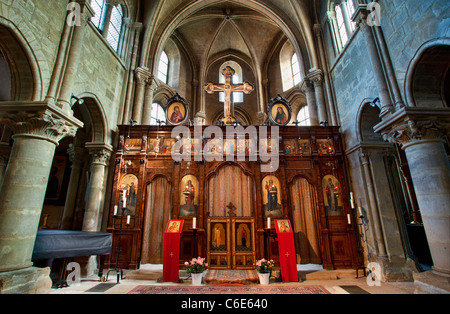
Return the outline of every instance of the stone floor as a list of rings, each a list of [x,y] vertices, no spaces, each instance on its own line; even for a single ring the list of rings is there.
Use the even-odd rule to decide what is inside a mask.
[[[322,275],[310,276],[300,276],[304,278],[300,283],[282,283],[272,279],[270,285],[320,285],[333,294],[413,294],[413,282],[392,282],[386,283],[382,282],[380,286],[368,286],[366,277],[356,278],[356,273],[353,271],[351,276],[349,272],[343,276],[338,276],[330,275],[324,272]],[[137,286],[142,285],[180,285],[191,286],[191,279],[186,277],[180,277],[184,283],[160,283],[156,280],[126,279],[126,271],[123,278],[117,285],[115,273],[113,271],[106,282],[104,283],[99,282],[97,278],[88,278],[82,279],[80,285],[57,289],[52,289],[51,294],[127,294]]]

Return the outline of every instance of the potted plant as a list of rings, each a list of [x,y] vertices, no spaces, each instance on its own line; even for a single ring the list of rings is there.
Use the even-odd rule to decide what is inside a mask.
[[[256,269],[258,273],[260,280],[260,284],[264,285],[268,285],[269,284],[270,276],[272,270],[274,266],[274,261],[272,260],[269,261],[264,258],[256,262]]]
[[[184,263],[186,267],[186,271],[191,274],[192,280],[192,284],[195,285],[201,285],[203,272],[207,270],[208,264],[209,263],[205,263],[206,258],[197,257],[199,258],[194,258],[190,261]]]

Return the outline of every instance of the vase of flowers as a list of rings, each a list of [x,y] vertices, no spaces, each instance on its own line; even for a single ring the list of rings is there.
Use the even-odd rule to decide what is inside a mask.
[[[268,285],[270,280],[270,275],[272,270],[274,266],[274,261],[272,260],[269,261],[265,259],[262,259],[256,262],[256,269],[258,273],[261,285]]]
[[[203,273],[207,270],[208,264],[209,263],[205,263],[206,258],[197,257],[199,258],[194,258],[190,261],[184,263],[186,267],[186,271],[191,274],[192,280],[192,284],[195,285],[201,285]]]

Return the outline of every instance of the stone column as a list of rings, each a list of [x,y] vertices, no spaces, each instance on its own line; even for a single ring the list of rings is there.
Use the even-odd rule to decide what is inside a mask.
[[[102,207],[104,199],[105,183],[105,172],[109,163],[112,151],[112,147],[108,145],[103,144],[87,143],[85,147],[89,150],[92,157],[92,161],[90,171],[90,179],[88,185],[86,196],[86,202],[83,226],[83,231],[92,232],[99,232],[102,221],[102,213],[103,215]]]
[[[347,34],[349,40],[353,32],[353,29],[350,20],[351,20],[349,16],[348,17],[348,13],[345,0],[340,0],[335,2],[339,2],[339,5],[341,9],[344,21]],[[346,0],[349,1],[353,1],[351,0]]]
[[[61,139],[67,136],[75,136],[77,129],[83,125],[80,121],[71,116],[67,116],[55,104],[43,103],[4,104],[0,105],[0,123],[9,125],[14,132],[14,141],[9,162],[0,191],[0,242],[0,272],[9,272],[28,268],[32,266],[31,260],[49,176],[56,146]]]
[[[359,5],[355,14],[354,13],[355,21],[359,26],[366,40],[366,47],[372,66],[373,72],[372,72],[376,80],[379,93],[379,97],[381,101],[381,110],[380,117],[383,118],[388,115],[393,113],[394,109],[385,77],[382,64],[378,53],[378,49],[371,27],[366,24],[367,17],[370,15],[366,8],[366,5]]]
[[[450,109],[437,109],[415,108],[408,107],[400,109],[388,119],[375,126],[375,131],[382,134],[385,139],[391,142],[401,144],[405,152],[410,170],[413,183],[434,265],[433,272],[446,277],[446,283],[447,291],[450,291],[450,257],[449,253],[450,243],[450,213],[449,209],[450,199],[450,164],[444,146],[444,136],[449,134],[450,126]]]
[[[262,111],[261,111],[257,113],[257,118],[258,124],[262,126],[267,121],[268,117],[267,113]]]
[[[131,118],[131,108],[132,94],[134,82],[134,76],[136,65],[138,52],[139,42],[140,35],[143,28],[142,23],[133,23],[132,28],[133,33],[134,31],[134,41],[132,41],[132,49],[131,56],[129,73],[127,91],[125,100],[125,104],[123,110],[123,115],[122,124],[128,124]]]
[[[325,121],[329,121],[328,119],[328,115],[325,100],[323,88],[323,80],[324,82],[322,71],[320,70],[316,70],[309,73],[308,77],[310,80],[314,85],[314,87],[316,102],[318,110],[318,115],[319,123]]]
[[[145,90],[150,74],[148,71],[142,68],[138,68],[135,70],[136,82],[136,87],[132,119],[138,123],[136,124],[142,124],[143,105],[144,105]]]
[[[206,121],[206,114],[202,111],[200,111],[196,113],[194,120],[194,125],[198,126],[205,125]]]
[[[305,93],[307,101],[307,105],[309,110],[311,127],[312,126],[319,126],[319,119],[314,88],[313,84],[311,83],[309,79],[305,78],[301,85],[301,90]]]
[[[338,125],[334,100],[333,97],[333,93],[331,89],[331,84],[330,79],[328,75],[327,63],[325,58],[326,54],[322,40],[322,28],[320,24],[315,24],[313,28],[315,36],[316,36],[319,48],[318,53],[319,53],[322,66],[322,69],[326,72],[323,74],[325,81],[325,87],[328,101],[329,105],[331,120],[331,125],[335,126]]]
[[[153,100],[154,93],[157,87],[157,83],[153,75],[151,75],[148,80],[148,81],[147,85],[145,89],[144,106],[142,122],[142,125],[150,125],[151,121],[151,116]]]
[[[65,203],[64,212],[63,210],[61,229],[65,230],[69,230],[72,228],[74,212],[80,179],[81,173],[83,166],[83,161],[84,157],[87,153],[86,149],[79,147],[71,146],[68,151],[69,157],[72,164],[71,169],[71,173],[68,190]]]
[[[368,219],[371,223],[374,229],[375,240],[374,244],[377,250],[376,254],[382,257],[387,256],[386,250],[382,227],[381,225],[380,218],[379,210],[377,204],[376,197],[376,193],[374,187],[373,180],[370,168],[370,163],[369,154],[364,150],[360,150],[360,160],[363,171],[365,181],[367,189],[368,197],[369,202]]]
[[[61,109],[69,114],[72,114],[70,101],[73,91],[73,87],[75,76],[78,70],[80,57],[84,36],[84,31],[89,20],[94,14],[89,4],[85,1],[77,0],[80,4],[82,16],[80,26],[73,26],[74,28],[71,42],[67,51],[68,54],[67,61],[62,80],[58,100],[58,105]]]

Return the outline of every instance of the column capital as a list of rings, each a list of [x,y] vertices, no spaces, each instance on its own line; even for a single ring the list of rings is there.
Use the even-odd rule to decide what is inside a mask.
[[[148,83],[151,76],[151,74],[148,70],[148,69],[143,68],[140,67],[136,68],[135,73],[136,80],[138,85],[145,85]]]
[[[112,155],[113,150],[112,146],[106,144],[100,143],[86,143],[86,147],[89,151],[89,152],[92,157],[92,164],[94,165],[98,165],[107,166],[110,159]]]
[[[367,17],[368,19],[370,13],[367,9],[367,4],[357,4],[355,11],[351,17],[350,17],[352,21],[356,23],[359,26],[365,26],[367,23]]]
[[[316,37],[320,37],[321,35],[322,29],[322,25],[320,24],[314,24],[313,27],[313,31]]]
[[[312,82],[307,78],[304,78],[300,85],[300,90],[305,93],[309,93],[314,92],[314,86]]]
[[[148,77],[147,82],[146,89],[148,89],[152,91],[153,92],[155,92],[159,86],[158,82],[153,74],[150,74]]]
[[[87,22],[89,19],[95,15],[95,13],[90,4],[90,1],[86,0],[75,0],[75,1],[80,7],[83,18],[84,17],[83,21]]]
[[[404,149],[410,145],[426,141],[445,141],[444,137],[450,133],[450,109],[434,109],[411,107],[405,107],[391,115],[390,117],[374,127],[376,133],[380,133],[386,141],[402,145]]]
[[[78,129],[83,127],[83,123],[74,117],[67,114],[51,102],[11,102],[0,104],[0,123],[8,125],[14,131],[14,137],[25,136],[49,141],[57,145],[62,138],[69,136],[74,137]]]
[[[369,161],[370,155],[368,151],[364,149],[360,149],[359,152],[359,157],[362,165],[367,164],[369,164]]]
[[[73,163],[81,162],[85,157],[87,154],[87,152],[85,148],[79,147],[74,146],[76,145],[70,144],[68,150],[67,149],[67,153],[69,156],[69,160]]]

